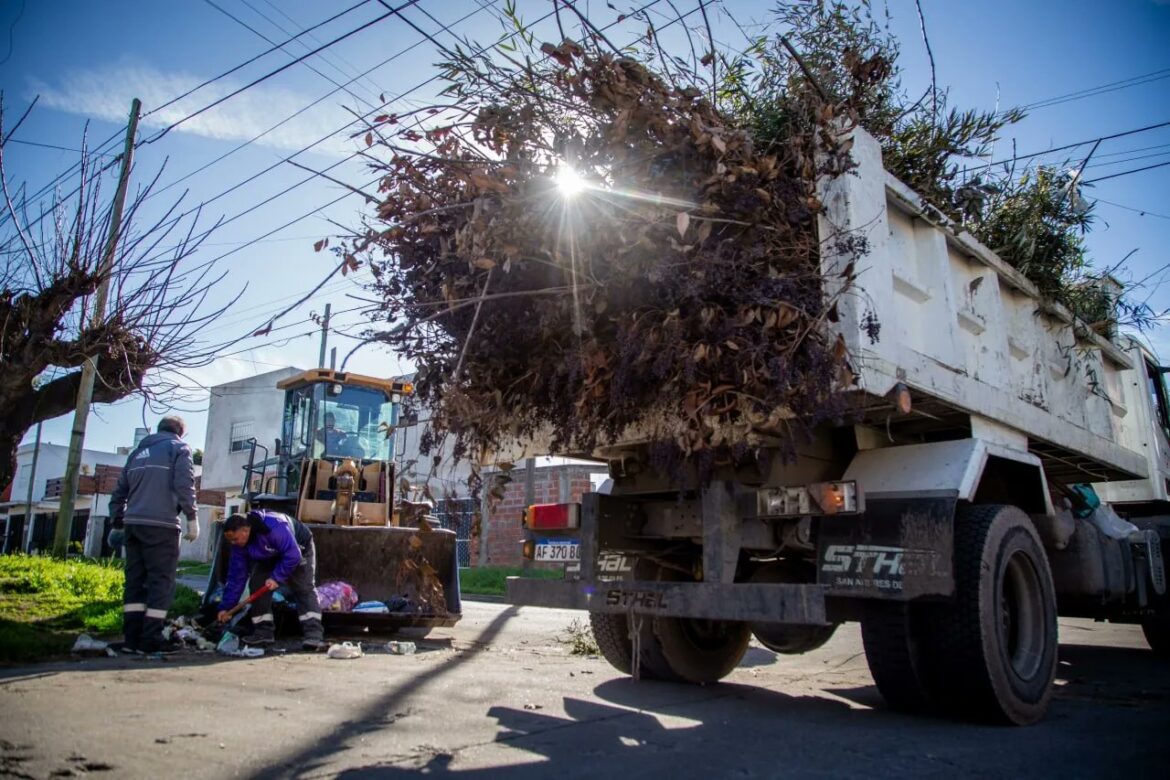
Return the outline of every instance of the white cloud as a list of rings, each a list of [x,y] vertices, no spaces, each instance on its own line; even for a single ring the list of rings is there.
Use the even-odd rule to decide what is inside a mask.
[[[153,66],[125,62],[65,73],[58,84],[33,81],[32,91],[40,95],[41,104],[69,113],[119,123],[124,122],[132,97],[141,98],[144,114],[201,83],[205,78],[182,72],[165,72]],[[272,84],[259,84],[185,122],[173,131],[226,141],[246,141],[263,133],[286,117],[293,115],[318,98],[326,90],[310,95]],[[260,138],[255,143],[283,150],[298,150],[339,129],[353,117],[339,106],[349,97],[339,92]],[[177,102],[145,117],[141,124],[146,128],[160,129],[237,90],[247,82],[228,79],[214,82]],[[314,151],[331,155],[347,154],[355,148],[344,133],[315,147]]]

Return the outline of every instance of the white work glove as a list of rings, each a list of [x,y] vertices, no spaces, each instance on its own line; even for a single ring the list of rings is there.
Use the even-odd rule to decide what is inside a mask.
[[[188,518],[186,522],[186,531],[183,536],[184,539],[189,542],[195,542],[199,536],[200,530],[197,518]]]

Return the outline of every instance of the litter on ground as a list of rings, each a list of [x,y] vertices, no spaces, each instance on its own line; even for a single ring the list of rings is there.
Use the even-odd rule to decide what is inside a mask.
[[[363,652],[360,643],[352,643],[347,641],[339,644],[334,644],[329,647],[327,654],[329,658],[340,659],[354,659],[362,656]]]

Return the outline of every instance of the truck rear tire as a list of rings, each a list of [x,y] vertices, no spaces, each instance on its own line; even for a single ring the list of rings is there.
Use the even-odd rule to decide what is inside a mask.
[[[831,639],[838,627],[834,624],[824,626],[816,625],[782,624],[754,624],[752,632],[761,645],[775,653],[794,655],[810,652],[821,647]]]
[[[590,612],[590,623],[593,634],[603,657],[619,672],[629,675],[634,674],[633,649],[630,620],[638,621],[639,616],[622,613]],[[638,674],[639,678],[673,682],[682,681],[665,659],[658,639],[653,632],[653,617],[642,615],[639,625],[639,653]],[[646,559],[638,559],[634,564],[631,573],[633,577],[649,580],[671,580],[676,574]]]
[[[590,623],[593,634],[603,657],[620,673],[633,675],[633,643],[630,637],[630,616],[622,613],[610,613],[590,612]],[[658,641],[652,631],[652,618],[644,616],[641,630],[639,678],[673,682],[682,681],[681,677],[675,673],[665,659]]]
[[[1052,695],[1058,648],[1055,592],[1048,563],[1040,539],[1027,515],[1016,507],[1004,505],[977,505],[959,509],[954,524],[955,595],[953,602],[945,605],[922,605],[921,670],[930,699],[942,708],[961,715],[1018,725],[1034,724],[1045,715]]]
[[[868,666],[879,692],[891,708],[908,712],[922,712],[928,708],[930,700],[921,672],[920,647],[912,620],[912,605],[906,603],[874,601],[868,604],[861,620],[863,646]]]
[[[591,630],[602,656],[618,671],[627,675],[632,674],[632,643],[628,633],[628,620],[627,615],[616,613],[589,612]]]
[[[782,654],[802,654],[820,648],[834,635],[837,625],[810,625],[762,622],[750,623],[751,632],[762,645],[771,651]],[[755,583],[807,583],[816,581],[816,568],[810,564],[784,562],[765,565],[755,571],[749,581]]]
[[[1166,658],[1170,658],[1170,615],[1161,614],[1141,622],[1143,633],[1151,649],[1155,655]]]
[[[743,658],[751,638],[749,624],[738,621],[706,620],[693,618],[657,617],[653,619],[653,631],[665,660],[673,672],[684,681],[700,684],[718,681],[731,672]]]

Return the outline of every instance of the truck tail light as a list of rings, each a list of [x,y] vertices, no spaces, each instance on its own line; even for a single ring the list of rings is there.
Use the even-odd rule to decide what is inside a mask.
[[[525,528],[532,530],[554,530],[575,529],[579,527],[580,505],[576,503],[564,503],[560,504],[537,504],[529,506],[523,513],[523,524]]]
[[[758,515],[765,517],[782,517],[812,515],[852,514],[864,511],[864,499],[855,481],[836,481],[812,483],[806,486],[796,486],[761,490],[758,494]]]

